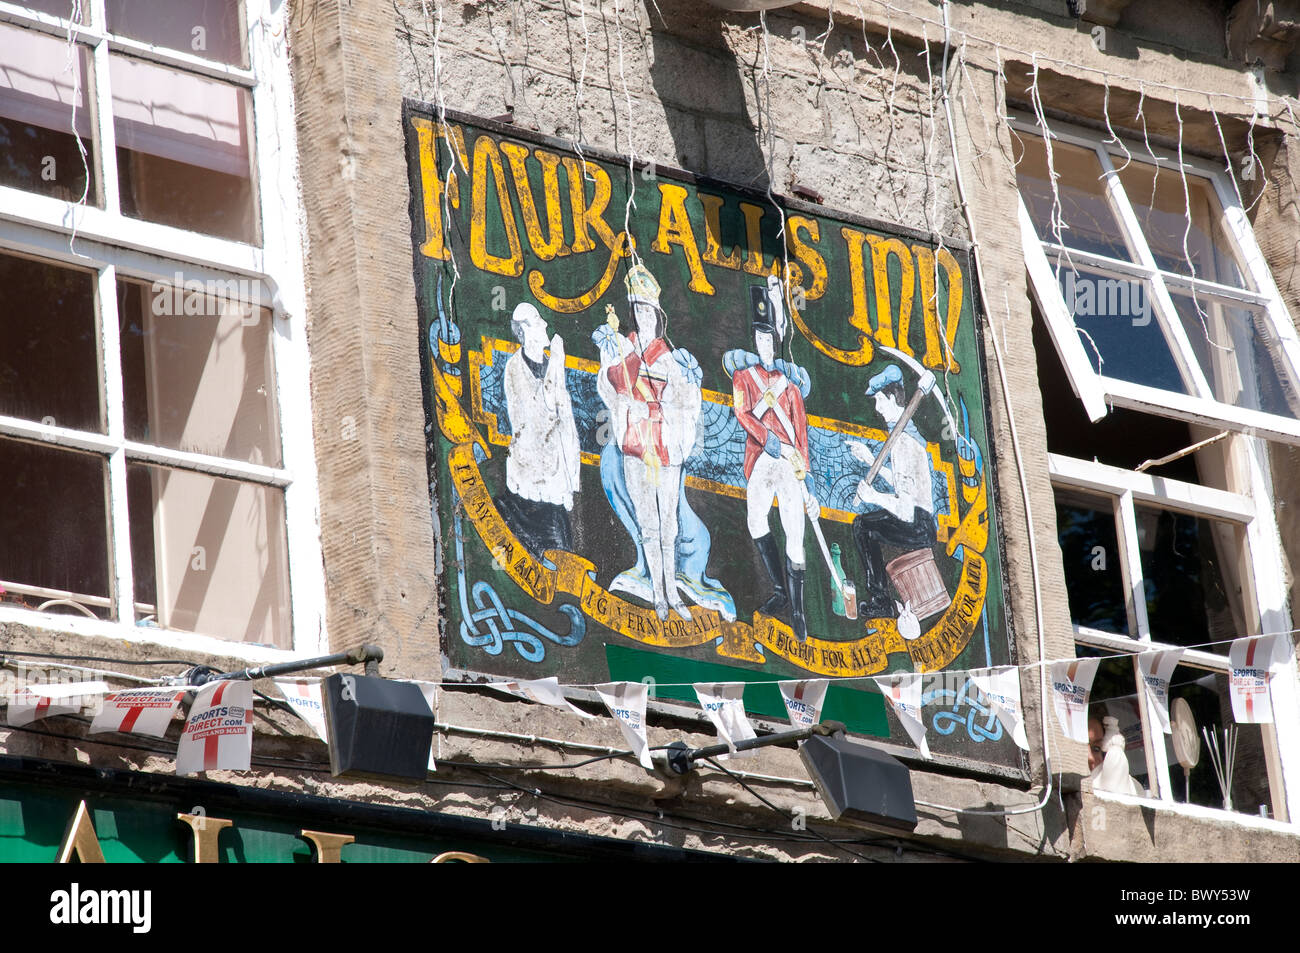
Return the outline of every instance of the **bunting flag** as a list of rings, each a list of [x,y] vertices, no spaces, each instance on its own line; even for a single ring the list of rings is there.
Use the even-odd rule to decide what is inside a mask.
[[[415,681],[414,683],[419,687],[422,693],[431,713],[436,713],[436,695],[438,684],[433,682]],[[434,746],[437,732],[431,740],[427,766],[429,772],[436,772],[436,763],[434,753]]]
[[[642,766],[652,771],[654,766],[650,754],[646,732],[645,717],[649,686],[645,683],[614,682],[596,685],[595,688],[610,712],[618,721],[623,734]]]
[[[986,697],[994,713],[1017,745],[1026,751],[1030,748],[1024,728],[1020,696],[1019,670],[1017,666],[1005,666],[995,668],[972,670],[968,677]]]
[[[756,734],[746,715],[743,702],[744,682],[730,683],[700,683],[693,686],[703,710],[715,726],[721,739],[731,749],[731,753],[719,756],[719,760],[734,758],[751,758],[757,756],[754,750],[736,752],[736,742],[754,739]]]
[[[888,699],[901,723],[925,760],[931,758],[926,737],[926,731],[921,712],[921,699],[922,677],[921,673],[897,673],[884,676],[875,676],[873,679],[883,695]]]
[[[56,700],[47,695],[38,695],[25,688],[9,694],[7,698],[7,725],[15,727],[21,727],[46,718],[58,715],[78,714],[82,707],[79,699],[74,699],[74,703]]]
[[[246,770],[250,767],[253,726],[253,702],[252,685],[245,681],[221,681],[207,684],[200,689],[190,709],[188,718],[179,742],[176,757],[176,774],[183,775],[220,769],[233,770]]]
[[[1154,710],[1162,731],[1167,734],[1172,734],[1169,712],[1169,685],[1174,670],[1184,653],[1182,648],[1139,653],[1136,657],[1139,670],[1142,691]]]
[[[829,679],[810,679],[806,680],[780,681],[778,686],[792,725],[797,728],[808,728],[818,723],[829,683]]]
[[[1232,642],[1230,649],[1229,691],[1235,722],[1270,724],[1274,721],[1270,697],[1270,684],[1276,665],[1287,661],[1291,648],[1289,636],[1272,635],[1242,638]]]
[[[277,678],[273,680],[280,689],[285,700],[293,710],[313,731],[319,739],[329,744],[325,720],[320,682],[319,678],[309,679]]]
[[[92,734],[106,732],[133,733],[159,738],[164,737],[175,712],[187,692],[183,689],[163,689],[147,688],[126,690],[114,693],[105,698],[101,710],[94,718],[88,732]]]
[[[585,718],[597,717],[575,706],[565,698],[559,686],[557,678],[553,676],[537,680],[527,680],[489,683],[487,687],[541,704],[560,708]]]
[[[43,684],[29,684],[24,687],[26,691],[39,697],[48,698],[52,700],[69,698],[77,696],[91,696],[106,695],[112,691],[109,685],[101,680],[76,682],[58,682]],[[16,694],[22,694],[20,689]]]
[[[1052,662],[1050,666],[1050,679],[1053,704],[1062,731],[1066,738],[1085,744],[1089,743],[1088,730],[1088,708],[1091,689],[1100,661],[1095,658],[1078,659]]]

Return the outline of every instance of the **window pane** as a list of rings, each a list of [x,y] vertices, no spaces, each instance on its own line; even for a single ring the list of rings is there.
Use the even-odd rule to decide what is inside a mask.
[[[239,3],[235,0],[168,0],[164,4],[153,0],[106,0],[107,23],[110,32],[157,46],[180,51],[238,66],[247,65]]]
[[[1218,401],[1236,406],[1296,418],[1300,399],[1285,370],[1285,356],[1260,310],[1205,296],[1171,292],[1172,300],[1201,367]]]
[[[1145,279],[1114,278],[1084,267],[1070,268],[1067,262],[1058,262],[1057,276],[1067,309],[1071,313],[1083,347],[1095,371],[1102,376],[1185,394],[1188,390],[1154,313],[1150,285]]]
[[[109,617],[110,578],[105,465],[99,456],[0,438],[0,472],[4,479],[4,501],[0,508],[0,583],[6,591],[6,601],[63,613]],[[63,602],[74,602],[85,609],[85,613]]]
[[[94,277],[90,274],[31,259],[0,253],[0,281],[4,305],[0,310],[0,335],[5,343],[0,349],[0,414],[81,430],[102,432],[98,338],[96,330]]]
[[[1129,631],[1122,573],[1122,560],[1118,546],[1116,525],[1110,501],[1104,498],[1058,490],[1056,494],[1057,523],[1072,623],[1076,625],[1127,635]]]
[[[1076,652],[1079,657],[1103,657],[1098,666],[1090,697],[1089,716],[1090,755],[1089,766],[1094,786],[1117,793],[1134,794],[1138,796],[1149,794],[1151,790],[1132,657],[1115,657],[1113,652],[1079,645]],[[1112,731],[1122,739],[1119,743],[1123,761],[1106,772],[1105,781],[1100,781]]]
[[[91,188],[86,200],[98,205],[98,184],[94,174],[96,159],[89,108],[88,79],[91,73],[88,50],[78,44],[72,59],[72,70],[67,69],[69,56],[66,41],[31,30],[0,24],[0,185],[16,187],[66,201],[79,201],[87,186],[86,168],[91,169]],[[87,153],[84,165],[78,149],[78,135]]]
[[[47,13],[65,19],[70,19],[73,11],[74,0],[21,0],[18,5],[29,9]],[[87,4],[83,4],[83,9],[78,22],[85,23]]]
[[[1262,805],[1271,813],[1271,801],[1262,731],[1258,724],[1234,724],[1226,674],[1179,665],[1174,671],[1170,686],[1171,716],[1179,716],[1179,699],[1184,699],[1197,730],[1191,752],[1183,752],[1186,758],[1199,746],[1199,755],[1188,770],[1181,762],[1171,736],[1164,736],[1169,764],[1173,796],[1176,801],[1258,815]],[[1210,750],[1213,744],[1221,755],[1227,749],[1233,752],[1234,769],[1227,800],[1217,778]],[[1223,729],[1226,725],[1231,729],[1226,740]],[[1209,729],[1209,738],[1201,734],[1201,729]]]
[[[1091,252],[1126,261],[1134,260],[1123,239],[1121,230],[1107,198],[1100,163],[1095,153],[1057,140],[1052,142],[1052,166],[1058,176],[1057,185],[1063,226],[1059,239],[1052,225],[1054,202],[1044,140],[1038,135],[1020,133],[1024,154],[1017,168],[1018,185],[1040,240],[1060,243],[1070,248]]]
[[[150,607],[137,610],[142,622],[177,630],[198,632],[229,640],[291,648],[289,591],[283,493],[277,489],[177,469],[141,464],[128,465],[131,547],[135,558],[136,601]]]
[[[254,244],[257,229],[248,134],[251,101],[245,89],[122,56],[109,58],[120,181],[121,211],[125,215]]]
[[[1240,613],[1237,561],[1241,553],[1241,530],[1232,524],[1138,504],[1136,509],[1137,530],[1151,638],[1156,641],[1177,645],[1202,647],[1205,651],[1227,654],[1228,642],[1246,633]]]
[[[1222,209],[1209,182],[1199,176],[1186,175],[1186,192],[1183,177],[1176,169],[1160,168],[1153,164],[1134,160],[1120,171],[1119,175],[1158,266],[1163,270],[1197,277],[1236,287],[1247,287],[1242,271],[1221,226]]]
[[[255,305],[257,282],[231,280],[203,285],[195,281],[186,288],[124,280],[118,282],[126,434],[129,439],[170,448],[272,466],[280,465],[280,442],[273,367],[270,311]]]

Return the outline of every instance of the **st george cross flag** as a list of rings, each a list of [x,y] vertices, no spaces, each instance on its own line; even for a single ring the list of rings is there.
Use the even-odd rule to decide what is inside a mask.
[[[328,744],[328,740],[319,678],[303,679],[279,678],[273,680],[280,689],[286,701],[294,711],[313,731],[320,739]]]
[[[899,673],[885,676],[875,676],[874,680],[884,696],[888,699],[901,723],[924,758],[931,758],[925,735],[925,727],[921,714],[921,699],[922,677],[921,673]]]
[[[1136,657],[1140,675],[1142,692],[1150,701],[1164,734],[1172,734],[1169,712],[1169,685],[1174,670],[1183,654],[1184,649],[1172,649],[1139,653]]]
[[[719,756],[719,760],[733,758],[751,758],[756,756],[756,752],[752,750],[737,752],[735,748],[736,742],[756,738],[755,733],[745,713],[743,698],[745,683],[700,683],[693,686],[703,710],[716,727],[721,740],[731,748],[731,753]]]
[[[1024,727],[1020,696],[1019,670],[1014,665],[978,670],[969,672],[969,678],[987,698],[994,713],[1017,745],[1025,750],[1030,750]]]
[[[646,732],[645,717],[649,686],[645,683],[614,682],[595,685],[596,690],[613,716],[617,719],[624,736],[640,763],[648,770],[653,770],[654,765],[650,755]]]
[[[488,687],[541,704],[560,708],[585,718],[592,718],[596,717],[575,706],[566,699],[559,687],[557,678],[553,676],[543,679],[488,683]]]
[[[126,690],[114,693],[105,698],[102,709],[95,717],[89,729],[89,733],[115,732],[140,734],[160,738],[165,736],[169,724],[186,691],[182,689],[149,689]]]
[[[45,695],[38,695],[24,688],[7,696],[7,724],[16,727],[24,726],[39,720],[57,715],[76,714],[81,711],[80,699],[74,698],[71,703],[62,702]]]
[[[1055,711],[1063,733],[1069,740],[1089,744],[1088,729],[1088,708],[1091,689],[1100,660],[1095,657],[1051,662],[1050,668],[1051,691]]]
[[[778,686],[791,723],[796,728],[808,728],[818,723],[829,682],[828,678],[803,680],[781,681]]]
[[[1273,723],[1273,716],[1269,689],[1275,665],[1285,662],[1291,651],[1289,635],[1276,635],[1248,637],[1236,640],[1230,646],[1229,691],[1233,709],[1234,720],[1239,723]]]
[[[251,683],[244,681],[222,681],[203,685],[192,704],[187,721],[179,742],[176,759],[176,773],[181,775],[221,769],[230,770],[246,770],[250,767],[253,726],[253,697]]]

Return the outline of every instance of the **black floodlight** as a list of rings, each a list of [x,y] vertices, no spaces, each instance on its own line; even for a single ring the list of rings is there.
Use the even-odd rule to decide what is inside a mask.
[[[831,735],[813,735],[799,749],[800,757],[833,819],[893,834],[912,833],[918,824],[909,771],[901,762],[876,748],[851,741],[841,734]]]
[[[335,674],[321,681],[332,776],[395,777],[418,781],[425,780],[435,718],[419,687],[411,682],[394,681],[378,677]]]

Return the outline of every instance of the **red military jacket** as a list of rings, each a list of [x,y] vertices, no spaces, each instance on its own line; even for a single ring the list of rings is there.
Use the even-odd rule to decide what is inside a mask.
[[[608,369],[608,380],[617,393],[647,404],[648,417],[635,423],[628,421],[620,449],[627,455],[641,458],[647,449],[653,449],[661,464],[667,466],[671,460],[663,438],[664,423],[662,401],[667,382],[666,370],[660,365],[661,360],[672,360],[670,349],[662,338],[654,338],[639,355],[634,351]],[[635,348],[638,341],[634,331],[628,338]]]
[[[784,447],[793,447],[802,458],[805,471],[810,467],[805,406],[799,386],[778,369],[766,370],[759,364],[734,371],[732,378],[734,408],[738,421],[747,434],[744,464],[744,472],[747,479],[751,476],[757,459],[763,452],[768,433],[774,433]]]

